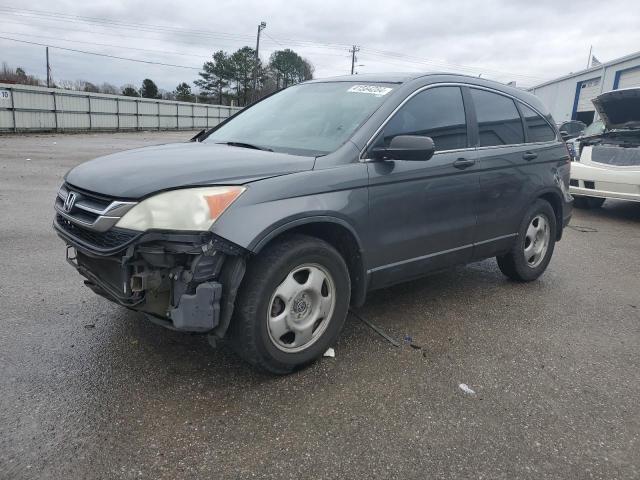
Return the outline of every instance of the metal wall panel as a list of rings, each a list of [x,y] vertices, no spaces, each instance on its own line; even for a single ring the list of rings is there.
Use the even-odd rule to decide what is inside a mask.
[[[137,118],[134,116],[125,115],[121,115],[120,118],[120,129],[133,129],[137,128]]]
[[[112,130],[117,129],[118,125],[118,119],[116,115],[102,114],[91,114],[91,129],[107,129]]]
[[[72,95],[62,94],[64,95],[56,95],[56,106],[59,111],[70,111],[89,112],[89,102],[88,97],[84,96]]]
[[[16,111],[16,126],[18,129],[33,130],[49,130],[55,128],[55,117],[53,112],[23,111]]]
[[[89,119],[89,115],[86,113],[77,113],[66,112],[62,113],[58,113],[58,128],[62,130],[88,130],[90,126]]]
[[[148,128],[157,129],[158,127],[158,117],[156,116],[140,116],[139,119],[139,127],[142,128]]]
[[[163,129],[175,129],[177,126],[177,118],[174,116],[161,116],[160,119],[160,128]]]
[[[190,129],[194,127],[193,120],[191,117],[178,117],[178,125],[180,129]]]
[[[135,101],[127,100],[122,100],[122,98],[119,102],[119,109],[120,113],[133,114],[137,114],[136,109],[137,109]]]
[[[91,112],[117,113],[116,99],[91,98]]]
[[[140,101],[138,105],[139,109],[139,114],[144,115],[157,115],[158,111],[158,104],[154,103]]]
[[[41,92],[35,93],[19,91],[14,91],[13,97],[14,101],[14,107],[20,109],[47,110],[53,110],[54,106],[53,95],[49,93],[43,93]]]
[[[13,119],[13,113],[9,110],[0,110],[0,130],[5,129],[9,130],[14,128]]]
[[[171,115],[176,116],[177,112],[177,105],[173,104],[174,105],[170,104],[159,103],[159,111],[160,115]]]

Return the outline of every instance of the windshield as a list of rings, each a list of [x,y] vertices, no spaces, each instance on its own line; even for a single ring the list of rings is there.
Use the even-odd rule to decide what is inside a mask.
[[[396,85],[379,83],[373,84],[366,84],[354,82],[328,82],[303,84],[290,87],[272,96],[241,112],[210,135],[205,142],[251,145],[258,148],[293,154],[313,156],[326,154],[334,151],[348,139],[353,133],[382,103]]]
[[[598,135],[604,132],[605,128],[604,123],[600,120],[596,120],[587,127],[582,134],[583,137],[595,135]]]

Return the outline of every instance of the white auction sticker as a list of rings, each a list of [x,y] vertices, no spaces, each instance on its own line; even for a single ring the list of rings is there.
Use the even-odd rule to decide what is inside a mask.
[[[0,102],[9,102],[10,100],[10,91],[8,90],[0,90]]]
[[[357,93],[361,93],[370,94],[378,96],[383,96],[389,93],[392,89],[392,88],[373,85],[355,85],[348,89],[348,92]]]

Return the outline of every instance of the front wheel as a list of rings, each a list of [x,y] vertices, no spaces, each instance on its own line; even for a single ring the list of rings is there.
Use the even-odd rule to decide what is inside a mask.
[[[574,196],[574,207],[581,209],[595,209],[600,208],[604,203],[606,199],[598,197],[582,196]]]
[[[556,217],[553,209],[547,201],[538,198],[529,209],[523,219],[516,242],[507,254],[497,257],[498,265],[503,274],[512,279],[524,282],[535,280],[544,272],[548,265],[554,250],[556,238]]]
[[[285,374],[318,358],[333,344],[341,330],[347,314],[350,298],[350,278],[344,259],[331,245],[320,239],[303,235],[293,235],[274,242],[250,262],[237,299],[234,317],[230,326],[230,338],[233,349],[244,359],[255,366],[276,374]]]

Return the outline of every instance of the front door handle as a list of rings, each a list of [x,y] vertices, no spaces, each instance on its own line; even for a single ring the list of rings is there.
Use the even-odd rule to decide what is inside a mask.
[[[470,159],[460,158],[453,162],[453,166],[456,168],[461,169],[465,169],[475,164],[475,159]]]
[[[525,152],[523,155],[523,159],[530,161],[535,159],[539,156],[535,153],[531,152]]]

